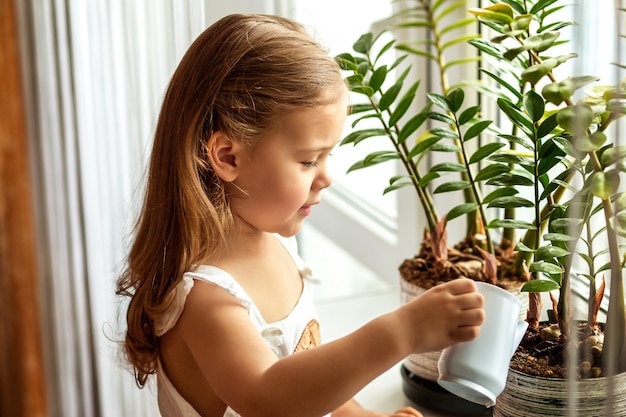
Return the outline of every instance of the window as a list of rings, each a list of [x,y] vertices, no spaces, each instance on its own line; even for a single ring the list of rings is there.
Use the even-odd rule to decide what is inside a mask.
[[[404,258],[412,256],[417,252],[417,228],[416,201],[410,189],[383,195],[383,190],[388,184],[388,180],[398,169],[393,163],[387,163],[363,170],[346,174],[347,168],[372,150],[390,146],[385,138],[372,138],[370,144],[364,143],[355,148],[349,145],[335,149],[330,163],[334,181],[333,186],[324,192],[322,204],[316,208],[301,236],[301,246],[305,257],[318,267],[329,261],[346,265],[351,264],[363,274],[373,274],[391,283],[396,283],[398,266]],[[322,44],[329,48],[329,53],[333,56],[343,52],[351,52],[353,44],[361,34],[366,33],[375,22],[392,14],[393,3],[376,0],[363,0],[355,8],[353,3],[324,0],[313,2],[301,0],[292,0],[285,14],[303,24]],[[325,246],[324,239],[329,239],[338,249],[326,255],[319,248]],[[345,129],[346,135],[350,129],[350,120]]]

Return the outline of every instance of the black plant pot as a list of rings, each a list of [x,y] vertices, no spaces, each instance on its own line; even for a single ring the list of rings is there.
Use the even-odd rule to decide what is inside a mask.
[[[402,363],[401,369],[403,392],[408,399],[420,407],[427,408],[433,411],[451,416],[458,417],[466,416],[471,417],[489,417],[493,416],[492,409],[463,399],[443,389],[437,382],[422,378],[412,372]]]

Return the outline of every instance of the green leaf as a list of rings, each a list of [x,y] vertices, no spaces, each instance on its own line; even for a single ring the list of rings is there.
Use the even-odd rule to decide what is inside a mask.
[[[485,130],[492,122],[491,120],[483,120],[474,124],[470,127],[467,130],[463,136],[463,141],[465,142],[477,136]]]
[[[444,17],[452,13],[462,7],[464,8],[465,5],[463,1],[458,1],[454,2],[449,5],[447,1],[438,1],[433,7],[433,12],[436,12],[440,6],[444,6],[445,5],[449,7],[439,13],[433,13],[437,16],[435,20],[436,22],[440,22]],[[474,21],[473,19],[470,20]]]
[[[409,178],[407,175],[394,175],[396,176],[392,176],[389,180],[389,184],[392,185],[398,181],[402,179]]]
[[[554,113],[546,118],[539,126],[537,130],[537,137],[542,138],[546,136],[552,132],[558,125],[557,118],[558,113]]]
[[[533,166],[534,164],[533,160],[527,157],[511,153],[507,153],[501,152],[503,153],[499,153],[491,155],[489,159],[496,162],[501,162],[509,164],[519,165],[526,166]]]
[[[545,9],[556,2],[558,0],[540,0],[535,3],[530,10],[529,13],[534,15],[544,11]]]
[[[378,62],[379,59],[395,44],[396,40],[394,39],[393,39],[387,43],[378,53],[374,61],[374,63]]]
[[[469,58],[464,58],[456,60],[451,61],[445,64],[442,68],[443,71],[446,72],[452,67],[454,66],[472,63],[480,62],[480,57],[467,57]]]
[[[619,145],[621,146],[616,146],[605,150],[600,157],[602,166],[607,167],[626,158],[626,145]]]
[[[444,43],[441,47],[441,51],[444,51],[449,48],[455,45],[459,44],[463,44],[470,40],[479,38],[480,35],[474,34],[470,34],[461,36]],[[469,19],[464,21],[460,20],[455,25],[451,25],[445,28],[446,32],[455,28],[465,26],[468,22],[473,24],[474,20],[473,19]],[[442,32],[443,34],[443,29]]]
[[[477,115],[480,110],[480,105],[475,105],[477,106],[472,106],[464,110],[460,115],[458,119],[458,123],[461,125],[464,125],[470,121]]]
[[[525,7],[524,4],[521,0],[502,0],[502,2],[507,4],[511,6],[518,14],[522,14],[526,13]]]
[[[395,100],[399,94],[402,88],[402,82],[398,81],[383,94],[378,105],[381,112],[387,110],[390,106]]]
[[[566,218],[558,218],[550,222],[551,227],[557,230],[574,230],[579,227],[582,222],[582,219]]]
[[[453,181],[445,183],[438,186],[432,193],[442,193],[446,192],[462,190],[471,187],[471,183],[467,181]]]
[[[562,267],[551,263],[541,261],[539,262],[533,262],[529,268],[529,272],[543,272],[549,274],[556,274],[554,275],[562,274],[563,270]]]
[[[608,199],[612,195],[618,191],[620,182],[619,173],[618,169],[605,172],[600,171],[593,174],[590,180],[590,185],[592,194],[597,197],[604,200]]]
[[[542,96],[548,101],[558,106],[562,102],[568,100],[574,93],[578,89],[591,82],[598,80],[598,77],[590,76],[581,76],[577,77],[571,77],[559,82],[555,82],[545,85],[542,90]]]
[[[511,196],[517,194],[518,192],[515,188],[509,187],[502,187],[504,188],[499,188],[493,191],[483,198],[483,204],[487,204],[491,202],[493,200],[497,198],[507,196]]]
[[[398,140],[397,138],[398,143],[404,143],[416,130],[420,128],[427,119],[427,115],[425,112],[421,112],[411,118],[402,128],[398,134]]]
[[[405,44],[400,44],[402,45],[397,45],[396,48],[398,50],[407,52],[411,54],[421,56],[433,61],[437,61],[437,57],[433,54],[429,52],[426,50],[414,48],[410,46]]]
[[[601,131],[598,130],[590,135],[584,135],[578,136],[574,138],[574,145],[576,149],[582,152],[592,152],[597,151],[603,146],[607,139],[606,135]]]
[[[512,143],[517,144],[532,152],[534,152],[535,148],[534,143],[527,138],[527,137],[511,135],[499,135],[499,137],[508,141]]]
[[[543,26],[537,30],[539,33],[545,31],[558,31],[566,27],[572,26],[575,24],[572,22],[554,22],[550,24],[548,24]],[[561,9],[561,7],[552,10],[556,11],[556,9]]]
[[[419,81],[414,83],[411,87],[405,94],[398,104],[395,110],[391,114],[388,122],[389,126],[395,126],[398,122],[404,115],[408,109],[409,109],[415,98],[415,94],[419,85]]]
[[[404,54],[406,55],[402,55],[395,60],[393,64],[389,67],[389,71],[393,70],[394,69],[408,57],[408,55]]]
[[[447,142],[442,142],[440,141],[432,146],[431,150],[433,151],[444,152],[450,152],[454,153],[461,152],[461,150],[457,145]]]
[[[435,112],[430,112],[428,115],[429,119],[435,120],[448,124],[452,125],[455,123],[454,119],[449,116],[446,114]]]
[[[357,126],[361,121],[374,118],[375,119],[380,120],[380,115],[376,113],[369,113],[371,114],[366,114],[354,120],[351,125],[352,127],[353,128]]]
[[[555,68],[559,65],[571,58],[577,57],[577,54],[573,53],[557,57],[545,59],[541,64],[536,64],[531,66],[524,70],[521,75],[521,80],[529,82],[532,84],[537,84],[540,79],[547,75]]]
[[[417,142],[415,146],[411,150],[408,156],[411,159],[420,154],[429,150],[431,146],[438,142],[441,138],[437,136],[430,136],[424,138]]]
[[[365,112],[373,110],[375,108],[369,103],[361,103],[359,104],[353,104],[349,106],[349,114],[351,115]]]
[[[564,242],[576,240],[576,237],[565,234],[552,232],[551,233],[547,233],[542,237],[546,240],[549,241]]]
[[[482,39],[474,39],[467,42],[475,47],[480,51],[488,55],[501,59],[505,49],[499,45],[493,43],[489,41]],[[481,70],[487,72],[489,71],[483,70]]]
[[[345,137],[341,142],[340,145],[345,145],[350,143],[354,143],[355,145],[359,143],[363,140],[371,137],[382,136],[386,136],[387,132],[383,129],[366,129],[364,130],[360,130],[352,132]]]
[[[549,140],[539,144],[538,153],[539,158],[540,162],[539,161],[538,171],[540,175],[546,173],[560,161],[565,154],[565,152],[553,141]]]
[[[357,170],[373,166],[389,160],[398,159],[398,154],[394,151],[378,151],[372,153],[368,155],[362,160],[355,163],[350,167],[348,168],[347,173]]]
[[[519,220],[505,219],[495,219],[489,223],[487,227],[492,228],[504,228],[517,229],[534,230],[537,228],[531,223]]]
[[[363,76],[365,76],[370,70],[370,66],[369,62],[365,61],[362,61],[358,63],[357,68],[357,73]]]
[[[454,21],[450,24],[442,28],[441,29],[440,35],[444,35],[449,32],[456,30],[454,29],[464,28],[470,25],[475,23],[475,19],[469,18],[467,19],[461,19]],[[464,42],[468,38],[475,38],[480,36],[478,35],[474,35],[470,34],[465,36],[461,39],[457,38],[454,39],[450,42],[445,43],[442,47],[442,51],[446,49],[450,46],[450,43],[457,43]]]
[[[466,167],[460,163],[454,162],[442,162],[444,163],[439,163],[432,166],[429,171],[434,172],[441,172],[439,171],[448,172],[466,172]]]
[[[491,164],[480,170],[475,177],[475,181],[479,182],[488,180],[508,172],[510,171],[510,167],[508,165],[495,163],[497,164]]]
[[[358,88],[363,86],[364,75],[360,74],[355,72],[355,73],[347,77],[346,78],[346,82],[347,81],[349,85],[350,91],[353,91]]]
[[[418,182],[419,187],[425,187],[429,184],[435,179],[439,178],[440,176],[441,175],[436,172],[429,172],[420,179],[419,184]]]
[[[449,221],[460,216],[476,211],[478,209],[479,205],[475,203],[465,203],[460,205],[456,206],[449,211],[446,216],[446,220]]]
[[[384,82],[386,78],[387,74],[387,67],[384,65],[375,70],[372,75],[369,81],[368,86],[374,91],[378,91]]]
[[[354,51],[364,54],[368,54],[373,44],[373,34],[370,32],[360,36],[360,38],[354,43],[353,47]]]
[[[454,113],[455,113],[459,110],[463,103],[464,99],[464,92],[463,90],[459,88],[455,88],[448,93],[447,97],[451,105],[451,106],[450,110]]]
[[[521,290],[522,292],[535,293],[539,293],[553,291],[558,290],[561,286],[556,282],[551,280],[545,279],[536,279],[525,283]]]
[[[399,189],[410,186],[414,186],[412,182],[405,181],[403,182],[396,183],[387,187],[383,190],[383,195],[396,190]]]
[[[497,102],[499,108],[506,114],[510,121],[520,128],[526,135],[530,137],[534,137],[534,127],[532,121],[528,119],[526,115],[512,103],[510,101],[502,99],[498,99]]]
[[[525,177],[519,175],[509,174],[504,174],[497,177],[492,178],[486,182],[487,185],[498,186],[533,186],[533,181]]]
[[[513,60],[518,55],[523,52],[528,50],[532,50],[536,52],[543,52],[552,46],[561,33],[554,31],[547,31],[545,32],[525,38],[523,46],[510,49],[504,53],[504,57],[509,60]]]
[[[517,100],[521,100],[522,98],[522,94],[514,87],[513,86],[498,75],[487,70],[483,69],[480,71],[486,74],[497,82],[497,84],[505,88],[514,95],[514,96]]]
[[[550,245],[544,246],[539,248],[536,253],[537,259],[546,260],[554,258],[558,258],[569,255],[570,252],[562,248],[555,246]]]
[[[527,199],[521,197],[513,196],[502,196],[495,199],[489,203],[488,207],[510,208],[523,207],[534,207],[534,203]]]
[[[431,102],[447,111],[453,112],[452,111],[452,105],[449,99],[446,97],[442,95],[434,93],[428,93],[427,96]]]
[[[498,150],[507,145],[501,142],[492,142],[478,148],[478,150],[473,153],[469,160],[469,164],[472,164],[481,161]]]
[[[536,251],[526,245],[521,241],[521,240],[517,242],[515,246],[515,251],[522,252],[530,253],[534,253]]]
[[[524,108],[531,119],[535,123],[542,119],[545,110],[545,106],[543,98],[533,90],[529,90],[524,96],[523,102]]]
[[[367,86],[354,86],[351,91],[355,93],[361,94],[365,95],[369,97],[373,96],[375,92],[371,87]]]
[[[348,71],[357,71],[357,66],[355,58],[351,54],[347,53],[343,53],[336,56],[335,60],[338,64],[341,70]]]
[[[434,128],[430,130],[430,133],[436,136],[444,138],[454,139],[458,139],[458,133],[453,130],[449,128]]]
[[[513,19],[513,9],[508,5],[503,3],[499,3],[488,7],[480,9],[478,8],[472,8],[468,9],[468,13],[469,12],[477,17],[479,21],[504,25],[512,23]]]

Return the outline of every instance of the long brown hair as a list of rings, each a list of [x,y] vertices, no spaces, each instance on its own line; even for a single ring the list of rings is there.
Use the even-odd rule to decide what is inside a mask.
[[[142,212],[138,220],[126,267],[117,284],[117,294],[130,297],[127,313],[127,329],[124,347],[127,358],[134,368],[137,385],[143,387],[148,376],[156,371],[158,351],[154,322],[169,306],[171,290],[180,282],[183,274],[203,259],[209,259],[222,249],[233,219],[222,182],[214,173],[207,157],[206,143],[213,131],[223,131],[233,140],[243,141],[251,146],[285,114],[298,108],[315,106],[337,99],[343,90],[339,67],[316,42],[310,38],[301,26],[287,19],[268,15],[235,14],[223,18],[204,31],[190,46],[173,75],[165,95],[155,133]]]

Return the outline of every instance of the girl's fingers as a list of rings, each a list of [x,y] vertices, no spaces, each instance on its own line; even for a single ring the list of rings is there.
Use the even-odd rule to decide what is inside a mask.
[[[403,407],[395,412],[392,416],[393,417],[423,417],[423,414],[422,414],[415,409],[411,407]]]

